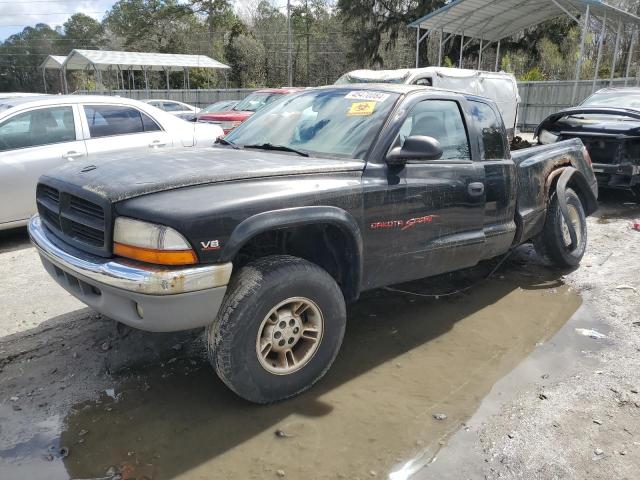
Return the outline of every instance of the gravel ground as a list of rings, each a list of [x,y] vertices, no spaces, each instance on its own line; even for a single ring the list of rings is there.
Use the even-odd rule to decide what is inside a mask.
[[[640,466],[640,302],[640,232],[632,230],[632,220],[640,217],[640,205],[627,201],[619,195],[604,195],[599,212],[588,220],[589,246],[581,267],[565,275],[564,280],[580,291],[584,301],[583,308],[558,336],[557,344],[567,344],[562,338],[587,333],[576,329],[597,330],[591,335],[599,338],[584,337],[583,341],[563,349],[553,345],[543,347],[506,378],[497,384],[478,411],[416,477],[420,479],[638,479]]]
[[[496,384],[474,415],[461,426],[449,410],[449,420],[430,420],[446,431],[439,443],[443,445],[433,458],[420,458],[416,465],[431,462],[414,476],[418,479],[456,480],[465,479],[637,479],[640,466],[640,338],[640,303],[639,256],[640,233],[631,228],[631,219],[640,218],[640,206],[621,196],[606,196],[597,215],[589,219],[589,246],[582,266],[562,278],[585,299],[583,306],[552,340],[541,343],[531,356]],[[8,265],[13,275],[4,281],[0,319],[0,419],[13,419],[0,422],[0,460],[47,449],[55,439],[45,434],[63,429],[49,422],[63,423],[62,413],[112,387],[120,372],[138,376],[141,371],[130,365],[158,363],[178,358],[178,362],[201,356],[198,331],[175,334],[151,334],[132,330],[118,331],[113,322],[96,314],[58,287],[42,269],[35,251],[27,244],[24,230],[0,233],[0,265]],[[0,469],[0,478],[43,478],[29,472],[30,464],[13,471]],[[65,478],[64,471],[56,476],[53,468],[62,468],[62,464],[42,459],[48,478]],[[533,249],[522,248],[520,254],[526,257],[524,264],[537,262]],[[592,338],[578,334],[576,328],[595,330],[606,338]],[[422,417],[418,417],[427,431],[438,429]],[[509,275],[535,275],[525,267]],[[234,398],[229,404],[236,408],[239,402]],[[485,327],[477,332],[486,335],[489,330]],[[397,407],[398,398],[388,400]],[[403,474],[392,478],[409,478]],[[431,340],[435,346],[441,339]]]

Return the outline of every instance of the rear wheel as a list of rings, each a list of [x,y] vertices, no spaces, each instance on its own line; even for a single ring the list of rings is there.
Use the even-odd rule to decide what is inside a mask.
[[[550,200],[543,230],[534,241],[534,245],[538,253],[557,267],[573,267],[578,265],[585,253],[587,242],[587,231],[586,216],[580,198],[573,189],[567,188],[565,192],[570,221],[576,232],[577,241],[576,245],[572,245],[569,229],[560,209],[557,194],[554,192]]]
[[[255,261],[242,268],[232,280],[224,303],[215,321],[207,330],[209,360],[224,383],[241,397],[256,403],[272,403],[292,397],[308,389],[326,373],[338,353],[344,334],[346,319],[346,310],[343,295],[335,280],[323,269],[303,259],[287,256],[270,256]]]

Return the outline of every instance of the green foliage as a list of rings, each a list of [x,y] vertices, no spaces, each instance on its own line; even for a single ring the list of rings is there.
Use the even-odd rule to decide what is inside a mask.
[[[524,74],[519,76],[517,80],[524,81],[542,81],[546,79],[544,75],[538,67],[534,67],[528,71]]]
[[[42,73],[38,67],[48,54],[65,55],[75,48],[198,54],[208,55],[232,67],[228,77],[232,84],[241,87],[288,85],[288,38],[286,9],[274,0],[254,0],[242,3],[231,0],[117,0],[100,23],[84,14],[74,14],[61,26],[54,28],[41,24],[30,27],[0,43],[0,90],[43,90]],[[362,68],[405,68],[415,65],[415,29],[408,27],[408,23],[433,10],[446,4],[449,0],[298,0],[291,7],[291,52],[293,84],[314,86],[332,83],[346,71]],[[571,19],[564,15],[501,41],[501,68],[527,80],[573,79],[579,52],[580,30]],[[192,88],[219,87],[226,85],[223,72],[194,69],[190,77]],[[590,79],[594,74],[598,34],[587,34],[581,77]],[[421,45],[419,62],[421,66],[437,64],[439,35],[432,35]],[[607,34],[599,75],[607,78],[611,68],[615,31]],[[454,68],[460,55],[460,37],[455,37],[445,44],[443,65]],[[472,41],[464,52],[464,66],[476,65],[480,42]],[[68,76],[71,91],[96,80],[84,74],[69,72]],[[640,12],[640,3],[636,0],[612,0],[618,7]],[[153,73],[148,76],[152,88],[165,88],[165,74]],[[49,71],[46,82],[55,91],[61,90],[57,72]],[[183,87],[183,72],[173,72],[170,81],[173,88]],[[485,66],[493,64],[494,44],[487,49]],[[144,84],[139,72],[134,82],[138,88]],[[628,48],[629,38],[622,40],[623,51]],[[596,21],[590,32],[598,32]],[[617,74],[622,68],[623,58],[618,64]],[[636,71],[637,55],[631,70]]]
[[[229,78],[234,86],[250,88],[264,86],[266,77],[265,72],[265,50],[262,44],[250,35],[240,34],[232,37],[225,50],[227,59],[231,68]]]

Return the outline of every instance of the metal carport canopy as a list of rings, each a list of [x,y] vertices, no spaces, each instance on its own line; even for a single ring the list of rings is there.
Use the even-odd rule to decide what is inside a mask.
[[[47,69],[60,69],[67,57],[65,56],[48,55],[42,63],[41,62],[40,68]]]
[[[97,70],[108,70],[114,67],[118,67],[125,70],[167,71],[182,71],[186,68],[200,68],[229,69],[230,67],[206,56],[202,55],[172,54],[137,52],[74,49],[65,59],[63,66],[66,70],[83,70],[89,68],[93,68]]]
[[[588,5],[592,15],[604,16],[606,11],[607,19],[640,26],[640,18],[619,9],[606,4],[600,0],[453,0],[451,3],[409,24],[410,27],[433,31],[441,31],[452,34],[464,33],[465,37],[482,39],[486,41],[495,42],[550,19],[567,14],[575,18],[578,14],[583,14]]]

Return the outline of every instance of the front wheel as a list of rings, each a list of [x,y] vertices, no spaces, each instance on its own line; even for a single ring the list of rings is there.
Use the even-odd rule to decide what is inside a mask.
[[[557,193],[553,193],[549,203],[543,230],[533,242],[537,253],[556,266],[563,268],[577,266],[584,255],[587,243],[587,231],[586,216],[580,198],[574,190],[567,188],[565,192],[570,221],[576,232],[577,241],[576,245],[572,245],[569,229],[560,209]]]
[[[303,259],[287,256],[269,256],[246,265],[232,279],[226,298],[216,319],[207,330],[209,359],[222,381],[238,395],[252,402],[263,404],[277,402],[297,395],[309,388],[325,374],[337,355],[344,335],[346,320],[346,309],[343,294],[335,281],[325,270]]]

